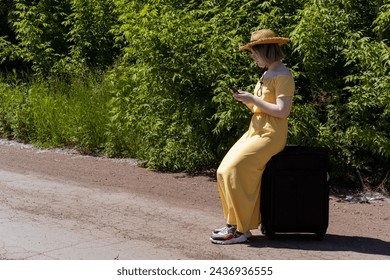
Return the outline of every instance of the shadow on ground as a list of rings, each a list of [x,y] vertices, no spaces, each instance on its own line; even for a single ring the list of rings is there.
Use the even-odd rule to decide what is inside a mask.
[[[277,234],[274,240],[270,240],[265,236],[256,236],[251,239],[249,245],[250,247],[261,248],[267,247],[270,248],[291,249],[302,250],[329,251],[350,251],[364,254],[368,254],[390,256],[390,242],[368,237],[350,236],[346,236],[330,234],[326,234],[323,240],[319,241],[315,239],[315,235],[303,234]]]

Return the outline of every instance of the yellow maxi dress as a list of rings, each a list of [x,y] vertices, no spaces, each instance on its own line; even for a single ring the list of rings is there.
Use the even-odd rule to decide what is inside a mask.
[[[288,123],[287,118],[277,118],[264,113],[256,106],[247,106],[252,110],[253,114],[248,130],[232,147],[225,156],[220,165],[217,171],[217,178],[218,190],[222,203],[224,215],[228,224],[236,225],[238,231],[244,233],[251,229],[258,229],[260,222],[260,198],[261,178],[266,164],[272,156],[284,149],[286,143],[288,127]],[[261,97],[265,101],[275,104],[278,97],[293,96],[295,88],[295,84],[292,75],[283,73],[283,74],[268,78],[261,78],[255,87],[254,94]]]

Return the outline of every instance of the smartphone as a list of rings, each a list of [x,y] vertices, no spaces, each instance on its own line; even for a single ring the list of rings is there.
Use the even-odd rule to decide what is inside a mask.
[[[234,94],[239,94],[239,91],[235,88],[230,88],[230,91]]]

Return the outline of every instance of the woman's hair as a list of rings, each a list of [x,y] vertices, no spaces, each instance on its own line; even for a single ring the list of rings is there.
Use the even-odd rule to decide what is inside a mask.
[[[284,54],[278,44],[257,44],[259,45],[252,46],[252,50],[259,54],[265,62],[269,65],[276,61],[281,60],[284,58]]]

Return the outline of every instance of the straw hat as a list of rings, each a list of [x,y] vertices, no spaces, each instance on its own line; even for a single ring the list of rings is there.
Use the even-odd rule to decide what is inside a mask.
[[[240,46],[239,51],[246,50],[250,50],[254,45],[263,44],[277,44],[281,45],[286,44],[290,41],[289,40],[288,38],[280,37],[276,37],[275,33],[272,30],[268,29],[262,29],[256,31],[252,33],[251,37],[251,41],[247,44],[243,46]]]

